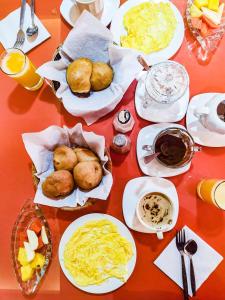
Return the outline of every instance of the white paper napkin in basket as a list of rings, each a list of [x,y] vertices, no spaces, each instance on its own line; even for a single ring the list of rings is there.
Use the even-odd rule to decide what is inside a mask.
[[[62,207],[66,206],[71,207],[76,207],[77,204],[84,205],[88,198],[95,198],[103,200],[106,200],[110,192],[113,181],[112,174],[105,168],[108,158],[105,154],[105,138],[92,132],[84,132],[81,124],[78,124],[72,128],[53,126],[51,126],[41,132],[33,133],[26,133],[22,135],[23,141],[26,149],[37,171],[36,175],[40,179],[34,200],[35,203],[56,207]],[[104,171],[104,175],[102,181],[99,186],[94,189],[85,192],[78,189],[74,189],[73,193],[63,199],[55,200],[48,198],[43,194],[41,186],[46,177],[54,171],[53,160],[53,152],[57,145],[65,145],[70,146],[77,145],[89,148],[95,152],[99,157]]]
[[[187,241],[191,239],[195,240],[198,246],[198,249],[196,253],[193,257],[193,261],[195,273],[196,281],[196,290],[203,284],[224,258],[219,254],[210,246],[197,235],[189,228],[186,226],[182,229],[185,229],[186,237]],[[176,247],[175,237],[170,243],[155,261],[154,264],[158,267],[169,277],[174,281],[183,289],[182,277],[181,260],[180,255]],[[190,268],[189,258],[185,255],[185,261],[188,283],[189,296],[192,296],[191,287],[189,266]]]
[[[101,22],[85,10],[77,21],[74,28],[71,30],[63,44],[62,50],[73,60],[81,57],[85,57],[95,61],[109,62],[114,71],[114,78],[112,84],[105,90],[98,92],[92,92],[88,98],[80,98],[76,96],[71,92],[66,80],[66,68],[70,62],[64,57],[60,61],[48,62],[41,66],[37,71],[42,76],[50,80],[55,80],[60,82],[60,87],[55,95],[59,98],[62,98],[63,104],[67,111],[73,115],[82,117],[86,122],[89,125],[95,122],[100,118],[113,110],[120,101],[127,89],[138,73],[142,70],[142,66],[138,63],[137,58],[138,53],[134,50],[122,48],[113,44],[113,38],[111,33]]]
[[[10,48],[12,48],[16,40],[17,33],[19,28],[20,14],[20,8],[19,8],[10,13],[10,14],[0,21],[0,41],[5,49]],[[39,29],[37,38],[33,41],[32,42],[27,40],[27,37],[21,49],[25,53],[26,53],[33,48],[40,44],[51,36],[50,35],[49,33],[37,16],[35,14],[35,16],[34,20]],[[30,5],[26,4],[24,20],[24,25],[23,27],[24,33],[30,24],[31,26],[31,16]]]

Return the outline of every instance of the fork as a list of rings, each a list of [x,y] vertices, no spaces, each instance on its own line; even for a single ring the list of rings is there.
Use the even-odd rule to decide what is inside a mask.
[[[14,48],[19,48],[24,44],[25,38],[25,34],[23,30],[24,19],[26,4],[26,0],[22,0],[20,15],[20,20],[19,29],[17,33],[17,36],[16,41],[13,47]]]
[[[178,231],[176,235],[176,246],[181,255],[182,271],[183,290],[183,292],[184,300],[188,300],[189,299],[188,290],[187,276],[186,272],[184,256],[184,247],[186,242],[185,231],[183,228],[182,230]]]

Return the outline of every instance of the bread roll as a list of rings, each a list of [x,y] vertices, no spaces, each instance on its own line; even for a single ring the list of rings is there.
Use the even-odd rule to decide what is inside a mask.
[[[70,148],[64,145],[60,145],[62,146],[58,146],[54,151],[53,156],[53,160],[54,166],[56,170],[67,170],[69,171],[73,170],[73,169],[77,163],[78,162],[77,157],[74,151]]]
[[[74,187],[74,180],[72,175],[69,171],[65,170],[60,170],[54,172],[45,179],[45,180],[42,184],[42,190],[44,195],[50,198],[56,198],[65,196],[69,194],[73,191]]]
[[[90,79],[92,72],[92,61],[86,58],[79,58],[71,63],[68,67],[67,69],[66,76],[67,81],[70,88],[73,93],[78,94],[85,96],[88,96],[90,92],[91,86]]]
[[[78,148],[74,148],[74,151],[77,157],[78,162],[91,161],[99,161],[99,159],[95,153],[89,149],[80,147],[76,147]]]
[[[92,90],[97,91],[99,91],[107,88],[111,83],[113,79],[113,71],[111,67],[107,64],[102,62],[96,62],[92,64],[94,65],[93,66],[91,78],[91,86]]]
[[[99,162],[95,161],[88,161],[86,162],[79,162],[75,167],[73,171],[74,179],[77,186],[84,190],[89,190],[94,188],[98,186],[102,179],[103,173],[102,168]]]

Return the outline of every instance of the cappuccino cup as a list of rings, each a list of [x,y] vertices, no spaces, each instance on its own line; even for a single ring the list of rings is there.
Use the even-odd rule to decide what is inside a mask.
[[[197,108],[194,112],[194,114],[199,120],[203,126],[211,131],[216,132],[221,134],[225,134],[225,94],[218,94],[211,98],[209,102],[208,102],[203,106]]]
[[[78,8],[80,13],[81,13],[85,10],[89,11],[92,14],[97,18],[100,19],[102,15],[104,6],[104,0],[75,0],[75,2]]]
[[[136,210],[136,214],[138,219],[142,225],[157,235],[158,239],[163,239],[163,233],[172,229],[175,225],[176,220],[174,220],[174,207],[172,202],[167,195],[157,192],[152,192],[145,194],[141,197],[137,203]]]

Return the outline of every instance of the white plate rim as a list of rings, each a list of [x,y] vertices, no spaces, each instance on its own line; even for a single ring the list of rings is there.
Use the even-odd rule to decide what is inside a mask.
[[[127,226],[131,229],[138,232],[147,233],[153,233],[152,231],[146,228],[141,224],[140,228],[143,230],[139,230],[130,224],[128,219],[126,215],[127,210],[126,205],[129,200],[127,196],[128,191],[129,190],[131,185],[132,193],[134,189],[138,189],[134,186],[136,185],[140,186],[142,182],[149,182],[149,184],[155,185],[157,184],[153,181],[158,181],[167,182],[169,185],[167,192],[163,191],[162,192],[169,196],[171,198],[173,198],[173,201],[177,207],[176,212],[174,219],[174,224],[173,228],[175,226],[178,218],[179,210],[179,199],[177,191],[175,186],[174,183],[169,180],[164,178],[158,177],[141,176],[141,177],[134,178],[128,181],[124,189],[122,203],[124,220],[125,220]],[[134,197],[137,198],[133,195],[132,198]]]
[[[209,101],[212,97],[222,93],[214,92],[216,93],[211,92],[213,93],[204,93],[198,94],[192,97],[189,103],[189,104],[186,116],[186,126],[188,131],[192,136],[195,142],[200,145],[208,147],[217,148],[225,147],[225,135],[214,132],[211,131],[203,126],[199,120],[195,117],[193,113],[193,109],[195,106],[196,102],[200,102],[204,104]],[[202,131],[206,132],[204,133],[209,133],[212,137],[208,143],[201,140],[201,136],[196,132],[192,130],[190,126],[193,122],[193,118],[201,127]],[[219,140],[219,144],[215,144],[213,141],[213,136],[215,136],[216,134],[220,138],[224,138],[224,141],[223,139]]]
[[[80,217],[72,222],[66,229],[61,237],[58,250],[58,256],[60,265],[63,272],[66,277],[73,285],[79,289],[88,293],[97,294],[103,294],[114,291],[119,288],[126,283],[119,280],[115,278],[111,278],[107,280],[100,285],[91,285],[86,287],[82,287],[76,284],[73,278],[69,273],[64,266],[63,261],[63,256],[64,248],[66,243],[77,228],[81,226],[88,221],[99,219],[107,219],[113,222],[118,228],[119,233],[124,237],[131,243],[133,251],[133,255],[131,259],[128,264],[128,272],[127,281],[133,272],[136,264],[137,252],[135,242],[133,237],[126,225],[116,218],[112,216],[107,214],[97,213],[92,213]]]
[[[183,42],[185,33],[185,29],[183,17],[177,7],[169,0],[128,0],[119,7],[112,20],[110,30],[112,33],[114,42],[120,45],[120,36],[126,32],[122,24],[122,19],[124,14],[132,7],[141,3],[149,1],[150,2],[165,2],[170,4],[175,14],[177,21],[177,26],[175,34],[169,45],[165,48],[156,52],[147,55],[140,52],[136,50],[137,52],[142,54],[146,59],[150,65],[169,59],[175,55],[180,48]]]
[[[60,12],[62,16],[65,20],[70,26],[74,27],[74,23],[70,20],[69,15],[67,15],[66,11],[70,11],[71,8],[75,1],[76,0],[62,0],[60,7]],[[104,25],[107,26],[111,23],[113,16],[117,9],[119,8],[120,4],[120,0],[106,0],[112,2],[113,1],[115,2],[115,6],[114,8],[115,12],[112,11],[107,17],[105,16],[104,15],[105,20],[101,20]]]
[[[147,173],[143,167],[142,162],[141,164],[140,150],[141,152],[140,148],[142,143],[140,143],[140,139],[142,136],[144,131],[148,130],[149,129],[151,130],[152,128],[160,131],[167,128],[172,127],[178,127],[186,130],[186,129],[183,125],[171,123],[156,123],[158,124],[154,124],[146,126],[141,129],[138,134],[137,141],[136,152],[138,163],[139,166],[141,170],[145,175],[155,177],[163,177],[167,178],[172,177],[183,174],[189,170],[191,165],[191,161],[188,165],[181,168],[174,169],[165,167],[166,166],[160,165],[161,169],[161,171],[160,175],[156,175],[151,173]],[[164,170],[167,169],[169,174],[163,175],[163,170]]]

